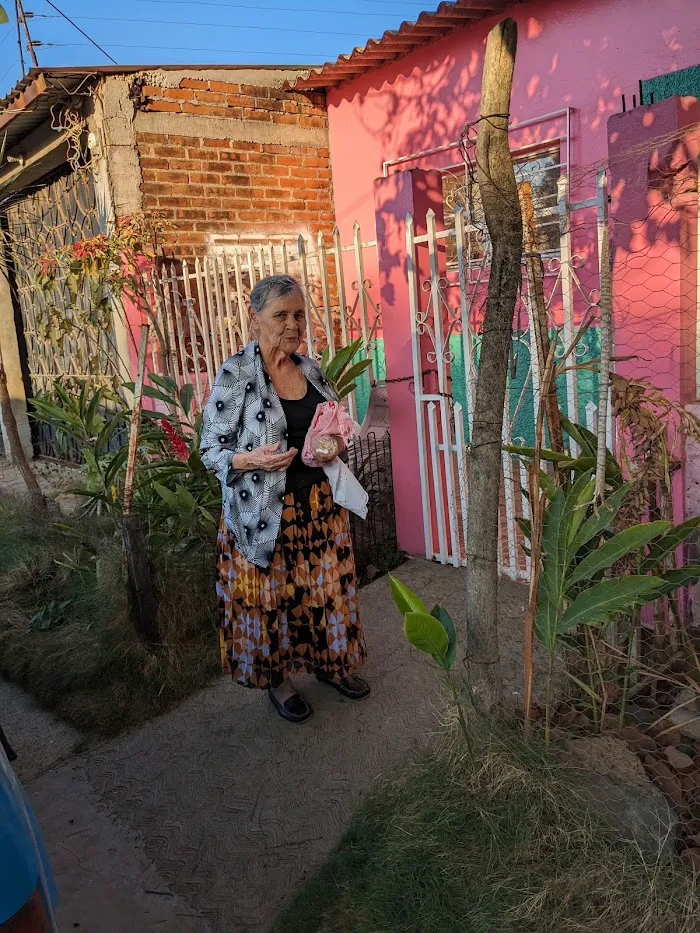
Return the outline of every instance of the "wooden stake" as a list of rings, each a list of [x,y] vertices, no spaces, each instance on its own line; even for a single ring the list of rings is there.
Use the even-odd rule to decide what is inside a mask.
[[[137,366],[137,374],[132,412],[123,503],[122,529],[134,621],[139,634],[148,642],[154,644],[158,641],[157,606],[149,565],[147,540],[140,516],[131,512],[137,451],[141,420],[143,386],[150,326],[146,323],[142,325]]]
[[[543,286],[544,274],[543,262],[538,250],[534,204],[530,182],[520,185],[520,192],[524,222],[524,237],[525,263],[530,299],[530,312],[533,317],[533,326],[536,346],[530,350],[537,354],[541,379],[541,391],[545,392],[542,380],[549,355],[550,345],[547,312]],[[555,382],[552,379],[548,392],[543,396],[550,441],[550,448],[556,452],[563,452],[563,435]]]
[[[9,448],[8,452],[9,456],[16,466],[26,485],[32,506],[42,515],[46,515],[48,511],[47,503],[22,445],[9,393],[7,379],[2,357],[2,350],[0,346],[0,412],[5,430]]]
[[[478,711],[487,714],[497,713],[503,706],[503,689],[498,636],[498,531],[502,432],[514,309],[521,282],[522,220],[514,170],[508,142],[508,119],[517,41],[517,24],[509,17],[494,27],[488,35],[482,80],[481,109],[476,151],[479,190],[492,246],[492,257],[479,364],[468,470],[469,512],[467,539],[467,650],[465,658],[467,685],[471,700]]]

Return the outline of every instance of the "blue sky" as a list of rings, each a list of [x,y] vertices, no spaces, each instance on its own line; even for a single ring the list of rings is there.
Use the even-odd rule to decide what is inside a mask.
[[[388,29],[397,27],[403,20],[415,18],[422,9],[435,9],[439,0],[259,0],[150,0],[123,0],[119,3],[109,3],[105,0],[54,0],[55,4],[120,64],[317,63],[332,59]],[[43,43],[35,49],[40,66],[109,64],[108,60],[43,0],[23,0],[26,12],[34,14],[29,23],[33,40]],[[2,0],[12,22],[0,28],[0,97],[8,92],[21,76],[12,0]]]

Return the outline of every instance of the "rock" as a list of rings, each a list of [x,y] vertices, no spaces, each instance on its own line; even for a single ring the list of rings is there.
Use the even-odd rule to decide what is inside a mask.
[[[576,709],[566,708],[560,711],[558,715],[558,724],[563,728],[569,728],[574,725],[579,712]]]
[[[366,566],[365,575],[366,579],[370,582],[376,578],[380,573],[379,569],[373,564],[370,564]]]
[[[645,760],[650,776],[654,782],[672,803],[677,810],[685,810],[685,802],[683,792],[679,781],[668,766],[662,761],[651,756],[647,756]]]
[[[679,731],[693,740],[700,742],[700,713],[688,710],[684,708],[679,708],[674,710],[668,715],[667,720],[670,723],[677,726]]]
[[[676,728],[669,732],[670,731],[665,731],[670,728],[668,721],[666,719],[661,725],[661,731],[653,736],[654,737],[658,745],[666,748],[677,746],[681,743],[681,737],[680,733]]]
[[[568,740],[559,751],[559,757],[571,776],[573,785],[592,812],[626,838],[636,843],[644,851],[656,857],[661,853],[669,855],[675,852],[678,840],[677,819],[665,795],[650,782],[639,759],[620,737],[605,735]],[[668,766],[664,765],[672,781],[673,777]],[[648,754],[654,765],[657,760]],[[682,794],[678,786],[677,790],[682,800]]]
[[[694,767],[693,759],[677,748],[673,747],[669,747],[664,750],[664,755],[671,766],[677,771],[683,772],[690,770]]]
[[[635,705],[628,707],[627,716],[631,719],[632,723],[639,727],[644,728],[653,725],[658,719],[658,713],[652,710]]]
[[[592,726],[591,719],[584,713],[579,710],[573,718],[571,725],[575,727],[586,731],[590,731]]]
[[[636,726],[626,726],[621,731],[621,736],[630,746],[636,752],[642,751],[655,752],[658,746],[655,740],[649,735]]]
[[[700,803],[700,774],[695,768],[692,772],[683,774],[681,780],[682,786],[687,795],[693,803]]]
[[[682,859],[687,865],[696,875],[700,874],[700,849],[694,847],[688,848],[682,853]]]

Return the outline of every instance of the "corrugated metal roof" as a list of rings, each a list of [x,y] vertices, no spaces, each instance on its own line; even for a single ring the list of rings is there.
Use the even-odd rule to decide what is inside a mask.
[[[56,76],[48,69],[32,69],[0,103],[0,132],[5,138],[8,152],[15,145],[50,117],[52,106],[73,96],[89,81],[92,71],[79,72],[76,68]]]
[[[388,30],[378,39],[370,39],[365,46],[356,48],[348,55],[341,56],[334,62],[330,62],[287,85],[288,89],[296,91],[330,88],[381,66],[405,55],[417,47],[444,36],[455,30],[492,15],[502,12],[510,0],[455,0],[441,3],[435,12],[422,12],[415,21],[404,21],[397,30]]]

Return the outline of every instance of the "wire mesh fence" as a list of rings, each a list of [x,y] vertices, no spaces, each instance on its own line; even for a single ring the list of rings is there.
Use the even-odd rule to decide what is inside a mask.
[[[391,456],[390,434],[379,436],[371,431],[366,437],[354,440],[348,447],[348,465],[369,495],[367,519],[363,520],[351,514],[351,524],[357,571],[361,581],[368,582],[382,572],[391,569],[402,561],[397,544]]]

